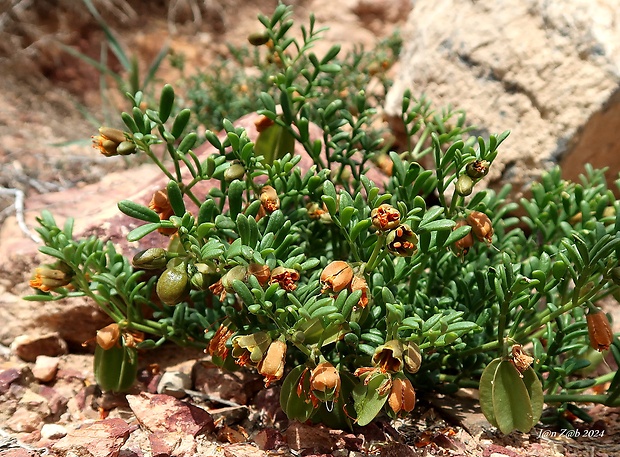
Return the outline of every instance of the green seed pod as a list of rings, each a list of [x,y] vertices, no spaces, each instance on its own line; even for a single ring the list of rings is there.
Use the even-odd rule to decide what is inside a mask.
[[[135,268],[149,270],[163,269],[166,265],[168,260],[166,250],[162,248],[152,248],[138,252],[132,259],[132,264]]]
[[[473,189],[474,183],[471,177],[465,174],[459,176],[455,186],[457,193],[462,196],[467,196],[471,194]]]
[[[344,337],[344,342],[349,346],[355,348],[359,344],[359,340],[358,336],[354,333],[346,333]]]
[[[611,270],[611,278],[615,285],[620,285],[620,267],[616,267]]]
[[[156,288],[156,292],[161,301],[168,305],[175,305],[182,301],[189,291],[190,283],[185,264],[182,264],[171,269],[166,269],[158,279]]]
[[[254,32],[256,33],[252,33],[248,36],[248,40],[251,45],[256,46],[260,46],[265,44],[269,41],[269,37],[267,33],[263,32]]]
[[[123,339],[121,338],[121,345],[116,345],[105,351],[101,346],[97,345],[95,349],[94,364],[94,369],[95,379],[97,383],[103,391],[121,392],[130,388],[133,384],[137,376],[137,350],[126,346]]]
[[[136,152],[136,144],[130,141],[124,141],[120,143],[116,149],[117,153],[124,156],[132,154]]]
[[[244,176],[245,172],[245,168],[239,163],[233,163],[230,167],[225,170],[224,175],[225,180],[229,182],[236,179],[240,179]]]
[[[421,352],[417,344],[413,342],[408,342],[404,348],[403,355],[404,356],[405,370],[412,374],[418,372],[420,368],[422,361],[422,357]]]

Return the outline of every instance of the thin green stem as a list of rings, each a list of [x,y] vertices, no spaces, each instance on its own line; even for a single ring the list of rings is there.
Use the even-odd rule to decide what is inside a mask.
[[[373,251],[369,259],[364,268],[364,273],[369,273],[375,269],[378,263],[380,253],[381,253],[385,243],[386,235],[382,233],[380,233],[375,244]]]

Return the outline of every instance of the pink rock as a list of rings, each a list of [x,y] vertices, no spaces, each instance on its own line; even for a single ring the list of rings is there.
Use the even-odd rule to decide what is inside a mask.
[[[11,369],[4,370],[0,372],[0,395],[6,393],[9,389],[12,383],[20,379],[22,372],[15,368],[9,368]]]
[[[255,446],[251,444],[232,444],[224,447],[224,455],[227,457],[266,457],[268,454]]]
[[[40,428],[43,420],[40,414],[35,411],[30,411],[26,406],[21,406],[15,411],[11,417],[7,420],[6,425],[12,431],[20,433],[27,433],[32,432]]]
[[[39,335],[21,335],[15,338],[11,345],[11,350],[23,360],[29,362],[34,362],[38,356],[42,355],[51,356],[57,356],[67,353],[67,343],[56,333]]]
[[[51,357],[43,355],[39,355],[36,359],[35,364],[32,368],[32,373],[36,379],[42,382],[48,382],[54,379],[56,375],[58,369],[59,363],[59,359],[56,357]]]
[[[125,421],[119,418],[97,421],[70,432],[63,438],[53,445],[52,449],[66,455],[70,450],[78,455],[85,455],[95,457],[118,457],[122,446],[128,438],[130,434],[137,427],[128,425]]]
[[[151,432],[171,432],[195,436],[202,433],[214,431],[215,426],[209,413],[203,409],[167,395],[160,395],[143,392],[138,395],[126,395],[130,407],[141,425]]]

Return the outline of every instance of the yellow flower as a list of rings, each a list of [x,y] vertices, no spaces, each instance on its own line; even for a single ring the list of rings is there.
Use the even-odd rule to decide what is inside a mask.
[[[372,359],[373,364],[379,368],[383,373],[390,372],[401,372],[404,364],[403,347],[401,342],[397,340],[390,340],[376,349]]]
[[[44,292],[48,292],[57,288],[69,285],[71,281],[71,275],[59,269],[44,267],[35,268],[34,276],[29,282],[30,287],[40,290]]]
[[[266,332],[258,332],[253,334],[234,337],[232,341],[233,349],[232,354],[238,365],[243,366],[249,365],[256,368],[263,358],[271,343],[271,339]]]

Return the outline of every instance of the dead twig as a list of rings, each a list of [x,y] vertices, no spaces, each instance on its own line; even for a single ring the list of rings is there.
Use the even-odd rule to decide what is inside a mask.
[[[15,200],[14,205],[16,216],[17,222],[20,229],[34,241],[40,244],[41,239],[35,234],[30,231],[25,222],[24,213],[24,192],[18,189],[11,188],[13,189],[0,188],[0,195],[9,195],[13,196]]]

